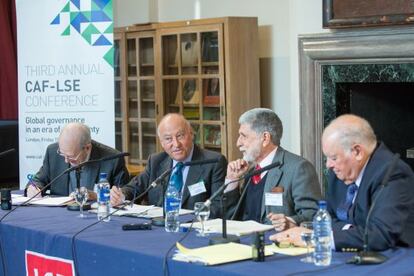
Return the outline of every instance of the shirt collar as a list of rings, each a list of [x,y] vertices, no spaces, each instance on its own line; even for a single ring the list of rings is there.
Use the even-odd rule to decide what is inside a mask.
[[[357,178],[355,181],[355,183],[359,189],[362,179],[363,175],[369,160],[371,159],[368,158]]]
[[[262,169],[264,167],[271,164],[276,154],[277,148],[279,147],[277,147],[269,153],[259,164]]]

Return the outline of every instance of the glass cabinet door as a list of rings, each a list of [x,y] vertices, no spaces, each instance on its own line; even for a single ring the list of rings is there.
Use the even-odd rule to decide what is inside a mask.
[[[223,148],[222,141],[224,128],[221,127],[224,121],[224,114],[221,113],[223,103],[224,93],[223,85],[220,81],[224,78],[220,63],[219,38],[219,30],[208,31],[205,27],[202,31],[190,31],[173,33],[173,31],[160,34],[161,58],[162,69],[161,76],[162,81],[161,92],[163,103],[162,115],[173,112],[181,113],[191,124],[193,128],[195,136],[195,143],[205,148],[221,152]]]
[[[154,39],[153,34],[131,33],[127,35],[126,44],[127,52],[126,56],[127,62],[127,77],[126,86],[127,90],[128,134],[128,145],[127,149],[130,154],[129,163],[136,164],[145,164],[149,155],[156,152],[156,110],[155,87]]]

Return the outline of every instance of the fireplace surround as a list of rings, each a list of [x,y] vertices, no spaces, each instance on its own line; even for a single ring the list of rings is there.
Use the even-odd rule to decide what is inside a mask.
[[[324,183],[324,161],[321,146],[321,136],[325,124],[335,117],[332,103],[337,83],[356,82],[414,82],[414,27],[405,27],[369,28],[361,30],[352,30],[338,31],[329,33],[300,35],[298,40],[299,46],[300,109],[301,143],[301,154],[315,165],[321,183]]]

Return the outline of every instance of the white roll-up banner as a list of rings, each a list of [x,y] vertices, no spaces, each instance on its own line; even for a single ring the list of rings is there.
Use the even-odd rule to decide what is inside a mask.
[[[80,122],[90,126],[92,138],[109,146],[115,146],[114,113],[113,25],[112,0],[16,0],[18,59],[19,127],[19,145],[20,185],[22,189],[27,182],[28,175],[37,173],[42,164],[46,148],[50,144],[56,142],[63,126],[71,122]]]

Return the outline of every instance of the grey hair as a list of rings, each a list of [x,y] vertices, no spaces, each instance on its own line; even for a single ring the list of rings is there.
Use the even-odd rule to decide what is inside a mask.
[[[271,136],[272,143],[278,146],[280,145],[280,141],[282,137],[283,131],[283,126],[281,120],[273,110],[265,108],[256,108],[249,110],[242,114],[239,119],[239,124],[246,124],[250,125],[251,129],[257,133],[257,134],[261,134],[265,132],[269,132]]]
[[[361,117],[355,115],[347,114],[338,117],[331,122],[326,129],[327,134],[334,133],[337,141],[345,151],[350,151],[354,144],[361,144],[371,148],[374,148],[377,142],[377,139],[373,129],[367,120]]]

